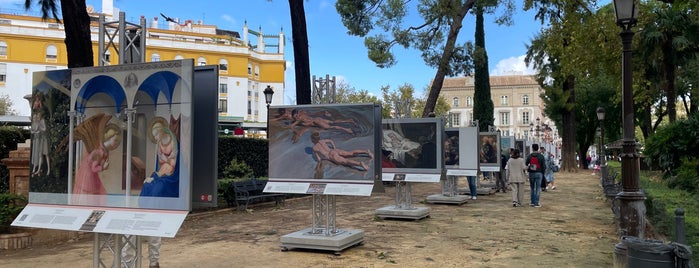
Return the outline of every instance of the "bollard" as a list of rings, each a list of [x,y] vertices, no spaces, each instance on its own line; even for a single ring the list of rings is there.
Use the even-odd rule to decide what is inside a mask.
[[[682,244],[686,244],[685,218],[683,208],[676,208],[675,211],[675,233],[674,242]]]

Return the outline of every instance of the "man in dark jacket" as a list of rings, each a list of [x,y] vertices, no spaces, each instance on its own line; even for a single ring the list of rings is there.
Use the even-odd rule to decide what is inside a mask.
[[[530,190],[531,190],[530,194],[531,200],[530,206],[539,208],[541,206],[539,201],[541,190],[541,185],[546,167],[545,166],[545,159],[543,155],[539,151],[539,144],[532,144],[532,153],[527,156],[525,162],[526,165],[529,166],[528,173],[529,171]]]

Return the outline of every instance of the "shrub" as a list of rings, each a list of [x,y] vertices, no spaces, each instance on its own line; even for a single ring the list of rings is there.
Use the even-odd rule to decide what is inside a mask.
[[[22,211],[27,202],[26,198],[22,195],[7,193],[2,193],[0,196],[0,233],[9,233],[10,231],[11,224],[19,213]]]
[[[242,161],[238,161],[238,158],[233,158],[230,162],[224,169],[224,171],[221,177],[222,178],[232,179],[233,178],[247,178],[253,175],[253,171],[251,167],[249,167],[246,163]]]
[[[263,139],[249,138],[225,137],[219,137],[218,156],[218,172],[220,178],[225,178],[224,173],[225,168],[228,167],[233,159],[237,159],[238,162],[244,163],[251,168],[253,173],[252,176],[257,177],[266,177],[268,170],[268,141]]]

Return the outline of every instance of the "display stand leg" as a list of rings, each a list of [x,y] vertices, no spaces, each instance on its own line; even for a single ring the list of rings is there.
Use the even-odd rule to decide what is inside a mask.
[[[469,197],[464,195],[458,195],[457,185],[458,183],[458,176],[447,175],[445,180],[441,181],[442,185],[442,193],[428,196],[425,200],[430,203],[455,204],[460,205],[468,202]]]
[[[93,268],[105,268],[109,267],[116,268],[124,267],[129,268],[141,268],[141,251],[142,249],[140,236],[130,235],[95,233],[93,241]],[[125,260],[122,255],[122,252],[127,246],[134,250],[131,260]],[[111,261],[104,262],[111,256]]]
[[[334,195],[326,195],[314,194],[312,197],[313,202],[312,207],[312,226],[306,229],[282,236],[281,239],[281,247],[282,251],[298,248],[312,249],[333,251],[337,256],[343,250],[349,247],[363,243],[364,235],[364,230],[342,230],[336,228],[336,201]]]
[[[374,212],[376,216],[383,219],[391,218],[400,219],[408,219],[417,220],[429,217],[430,209],[429,207],[416,207],[412,206],[412,201],[411,186],[409,182],[401,181],[396,181],[396,204],[393,206],[389,206],[378,209]]]

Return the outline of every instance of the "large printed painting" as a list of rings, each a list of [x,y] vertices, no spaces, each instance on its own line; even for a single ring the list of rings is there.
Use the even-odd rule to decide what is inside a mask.
[[[382,150],[384,157],[382,161],[382,168],[384,173],[433,173],[440,174],[442,170],[444,157],[443,153],[443,131],[441,120],[437,118],[421,118],[417,119],[384,119],[382,122]]]
[[[32,124],[32,139],[42,146],[32,146],[33,171],[30,189],[30,203],[41,203],[109,207],[121,207],[189,210],[191,195],[189,191],[191,176],[192,132],[191,126],[192,104],[193,60],[187,60],[125,65],[80,68],[72,69],[69,75],[55,78],[52,72],[36,73],[34,82]],[[68,127],[56,128],[48,133],[42,133],[44,124],[54,124],[58,120]],[[46,141],[51,144],[50,150],[43,149]],[[57,100],[69,96],[69,100]]]
[[[376,143],[378,120],[378,107],[372,104],[353,104],[351,105],[325,105],[279,106],[271,108],[269,123],[269,187],[280,186],[271,191],[296,192],[292,189],[287,190],[286,185],[292,188],[300,186],[306,187],[303,191],[314,188],[306,183],[341,183],[373,185],[374,180],[380,169],[377,164],[376,153],[378,147]],[[282,185],[275,182],[292,183]],[[330,189],[325,187],[325,193]]]
[[[495,132],[481,132],[479,136],[479,154],[480,170],[488,172],[500,172],[500,136]]]

